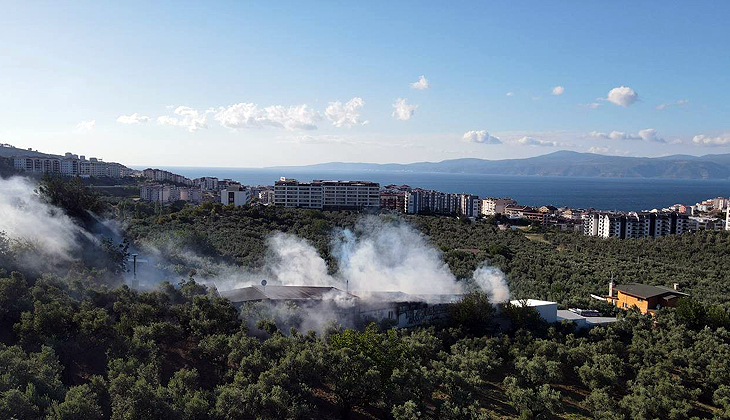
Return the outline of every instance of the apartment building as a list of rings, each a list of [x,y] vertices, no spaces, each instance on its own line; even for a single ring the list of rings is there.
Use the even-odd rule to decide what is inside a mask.
[[[322,185],[316,182],[307,183],[298,181],[294,179],[282,177],[280,180],[275,182],[274,189],[274,205],[289,207],[295,207],[321,209],[323,208],[323,204]]]
[[[252,198],[252,194],[250,189],[240,186],[230,186],[223,190],[222,189],[220,196],[222,204],[226,205],[231,204],[235,206],[240,206],[248,204]]]
[[[379,198],[380,185],[377,183],[362,181],[344,181],[316,180],[312,183],[320,183],[322,187],[323,205],[323,209],[364,209],[366,208],[375,209],[379,208],[380,203]]]
[[[376,209],[380,206],[379,195],[380,187],[378,183],[361,181],[323,180],[314,180],[310,182],[300,182],[295,179],[282,178],[274,184],[274,204],[289,207],[296,207],[335,210],[343,210]]]
[[[199,187],[181,187],[172,185],[152,184],[140,186],[140,199],[144,201],[148,201],[162,204],[166,204],[181,200],[194,203],[199,203],[201,200],[201,191]]]
[[[594,212],[585,217],[583,221],[583,229],[584,235],[606,238],[615,237],[623,239],[628,238],[657,237],[688,232],[691,225],[690,220],[687,215],[674,212],[670,213],[657,213],[653,212],[647,213],[610,213]]]
[[[132,176],[135,171],[123,165],[113,162],[105,162],[99,159],[91,157],[87,160],[84,155],[78,156],[67,152],[63,157],[57,157],[21,156],[13,157],[14,168],[25,172],[59,174],[65,176],[98,177],[105,177],[118,178]]]
[[[459,209],[458,214],[465,215],[471,217],[475,217],[481,214],[481,201],[478,196],[469,194],[459,194]]]
[[[150,180],[160,182],[164,181],[168,181],[187,186],[195,185],[192,180],[181,175],[177,174],[164,170],[149,168],[142,171],[142,176]]]
[[[380,208],[395,211],[401,212],[405,212],[406,208],[406,196],[407,192],[401,191],[380,191],[379,196]]]
[[[217,177],[201,177],[199,178],[193,179],[193,184],[198,186],[204,191],[219,191],[219,181]]]
[[[516,201],[510,198],[499,198],[489,197],[481,200],[481,213],[485,215],[489,215],[504,214],[506,207],[511,206],[517,205]]]
[[[448,214],[453,214],[460,213],[462,206],[462,201],[459,194],[444,193],[438,191],[416,188],[407,192],[405,196],[405,212],[411,214],[427,213]]]

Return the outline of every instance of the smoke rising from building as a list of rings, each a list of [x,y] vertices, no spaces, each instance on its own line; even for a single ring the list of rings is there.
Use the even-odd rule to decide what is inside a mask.
[[[279,232],[271,236],[267,242],[269,255],[264,268],[257,272],[225,270],[226,275],[208,279],[221,290],[260,284],[261,279],[266,279],[271,284],[290,286],[332,286],[345,290],[356,291],[365,295],[369,292],[397,291],[417,295],[457,294],[466,292],[471,285],[475,285],[488,294],[493,302],[502,302],[508,300],[509,294],[504,274],[497,268],[485,265],[476,270],[470,282],[458,282],[443,259],[440,251],[430,242],[426,236],[403,221],[384,221],[375,215],[361,218],[353,229],[340,229],[333,232],[331,251],[337,265],[337,272],[329,275],[327,264],[310,242],[294,235]]]

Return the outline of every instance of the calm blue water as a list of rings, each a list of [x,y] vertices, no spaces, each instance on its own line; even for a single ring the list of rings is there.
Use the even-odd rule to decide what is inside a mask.
[[[584,208],[591,207],[606,210],[639,210],[665,207],[677,203],[693,204],[704,199],[730,195],[730,181],[616,178],[589,178],[456,174],[374,171],[286,171],[267,169],[208,168],[186,167],[160,167],[166,170],[192,178],[211,176],[234,179],[246,185],[271,185],[282,176],[305,181],[320,179],[364,180],[388,184],[404,184],[446,192],[475,194],[481,196],[511,197],[522,204],[534,206],[548,204]]]

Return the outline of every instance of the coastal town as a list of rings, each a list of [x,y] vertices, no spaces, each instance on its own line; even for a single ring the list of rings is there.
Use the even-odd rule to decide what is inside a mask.
[[[452,215],[476,219],[494,217],[502,229],[514,229],[520,226],[537,225],[599,237],[631,238],[654,237],[703,230],[727,230],[730,226],[727,215],[730,199],[723,197],[710,198],[694,204],[678,203],[666,207],[633,211],[610,211],[592,208],[557,207],[549,203],[541,205],[524,205],[509,197],[482,197],[464,192],[459,193],[438,191],[407,185],[382,185],[374,182],[355,180],[313,180],[308,182],[282,177],[271,185],[245,185],[238,181],[208,176],[193,179],[161,169],[148,168],[140,171],[129,168],[121,164],[67,152],[63,156],[46,154],[30,149],[21,149],[2,144],[0,156],[11,161],[13,169],[20,172],[40,174],[45,173],[84,178],[136,179],[139,184],[139,200],[165,205],[180,201],[195,204],[213,202],[236,206],[253,205],[273,205],[286,207],[325,210],[352,210],[374,212],[382,211],[409,214],[433,214]]]

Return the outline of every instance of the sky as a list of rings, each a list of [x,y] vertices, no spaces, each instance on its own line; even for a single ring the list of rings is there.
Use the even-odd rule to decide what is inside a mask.
[[[467,2],[386,1],[350,2],[38,2],[2,2],[0,21],[0,142],[50,153],[72,152],[137,166],[261,167],[341,161],[349,162],[402,163],[472,157],[491,159],[522,158],[562,150],[631,156],[730,153],[730,25],[730,2],[543,1]]]

